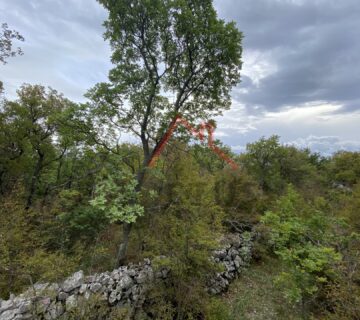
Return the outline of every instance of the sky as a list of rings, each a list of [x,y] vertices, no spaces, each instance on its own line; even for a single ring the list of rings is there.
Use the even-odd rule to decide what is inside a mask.
[[[282,143],[294,145],[301,148],[309,147],[312,151],[328,155],[339,150],[360,151],[360,66],[360,0],[215,0],[214,4],[220,18],[226,21],[234,21],[243,33],[243,65],[241,82],[232,92],[232,108],[217,119],[218,125],[215,136],[231,147],[236,152],[244,151],[247,143],[252,143],[263,136],[280,135]],[[103,23],[108,13],[94,0],[0,0],[0,23],[7,22],[10,28],[19,31],[25,38],[25,42],[16,44],[22,47],[25,55],[9,59],[8,64],[0,66],[0,79],[4,84],[7,98],[15,98],[17,90],[22,83],[42,84],[58,90],[71,100],[84,101],[84,93],[96,83],[106,81],[108,72],[112,67],[110,60],[111,52],[108,43],[103,40]]]

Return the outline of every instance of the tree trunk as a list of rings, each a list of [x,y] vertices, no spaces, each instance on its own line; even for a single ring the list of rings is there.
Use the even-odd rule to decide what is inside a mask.
[[[130,236],[132,225],[131,223],[124,223],[123,226],[123,238],[121,243],[119,246],[118,252],[116,260],[116,267],[120,267],[120,266],[125,264],[127,251],[129,243]],[[144,151],[144,160],[141,168],[138,172],[136,180],[137,180],[137,184],[135,188],[136,192],[140,192],[144,181],[145,176],[145,172],[150,160],[150,156],[149,149],[148,145],[144,143],[143,149]]]
[[[116,268],[120,267],[120,266],[125,264],[126,260],[126,256],[128,247],[129,240],[132,227],[132,223],[124,223],[123,226],[123,235],[121,244],[119,246],[116,261]],[[145,171],[149,161],[150,157],[145,151],[145,155],[142,167],[139,171],[137,175],[137,182],[136,189],[135,187],[136,192],[140,192],[142,187],[145,175]]]
[[[74,175],[74,171],[75,165],[77,158],[76,160],[76,155],[75,155],[72,160],[71,167],[70,176],[68,181],[66,185],[67,190],[68,189],[71,189],[72,187]]]
[[[130,223],[124,223],[123,226],[123,237],[122,242],[119,246],[118,251],[116,262],[116,268],[120,267],[120,266],[125,264],[128,245],[129,241],[130,233],[132,228],[132,224]]]
[[[0,173],[0,193],[2,196],[5,192],[4,191],[5,189],[3,183],[3,178],[5,175],[5,170],[1,170]]]
[[[34,192],[35,194],[37,184],[40,177],[40,175],[43,165],[44,155],[41,153],[39,153],[39,158],[36,164],[31,180],[28,197],[27,198],[26,205],[25,209],[27,210],[31,207],[33,200]]]
[[[54,184],[59,185],[60,183],[61,173],[63,162],[62,158],[61,160],[60,158],[59,164],[57,168],[57,172],[56,183]]]

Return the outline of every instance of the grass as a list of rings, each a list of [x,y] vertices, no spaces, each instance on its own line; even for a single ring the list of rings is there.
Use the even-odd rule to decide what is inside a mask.
[[[254,264],[240,276],[237,280],[233,282],[224,298],[231,311],[231,319],[236,320],[280,320],[284,319],[289,320],[303,319],[300,310],[288,304],[282,295],[282,293],[273,283],[275,278],[281,269],[280,261],[273,259],[269,259],[256,265]]]

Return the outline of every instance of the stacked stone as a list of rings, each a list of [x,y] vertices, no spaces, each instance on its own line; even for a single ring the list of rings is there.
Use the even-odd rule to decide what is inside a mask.
[[[158,272],[154,273],[149,259],[145,259],[143,263],[136,264],[132,264],[118,268],[111,272],[106,272],[85,277],[83,271],[78,271],[68,278],[61,284],[36,284],[25,292],[17,297],[12,296],[9,300],[0,302],[0,320],[27,319],[56,319],[63,315],[66,310],[70,310],[77,306],[80,299],[88,300],[90,296],[96,294],[102,299],[108,302],[110,306],[133,305],[142,297],[146,287],[146,283],[157,278],[162,280],[167,277],[167,272],[165,269]]]
[[[157,280],[162,281],[168,278],[169,270],[164,268],[155,272],[149,259],[145,259],[142,263],[123,266],[110,272],[106,272],[87,276],[81,271],[75,273],[60,284],[52,283],[36,284],[17,297],[11,296],[9,300],[0,302],[0,320],[31,319],[56,319],[77,306],[81,300],[87,300],[93,295],[97,295],[110,306],[134,306],[143,303],[144,295],[149,283]],[[209,282],[208,291],[213,294],[217,294],[226,290],[231,280],[235,278],[250,263],[252,245],[254,236],[250,233],[232,235],[230,241],[223,249],[215,251],[212,258],[226,270],[217,273]]]
[[[231,281],[239,275],[245,268],[249,266],[255,234],[255,233],[246,232],[241,234],[232,234],[230,241],[223,249],[214,251],[213,256],[214,261],[222,266],[225,270],[216,273],[215,277],[209,280],[208,291],[212,294],[219,294],[227,289]]]

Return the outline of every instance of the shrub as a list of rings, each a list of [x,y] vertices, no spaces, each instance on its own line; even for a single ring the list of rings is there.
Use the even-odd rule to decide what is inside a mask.
[[[279,258],[285,262],[288,268],[278,276],[276,281],[278,285],[283,287],[285,296],[293,303],[300,303],[304,306],[321,295],[326,286],[337,278],[338,274],[337,266],[342,257],[335,249],[334,237],[331,231],[330,217],[326,217],[323,213],[305,202],[293,188],[289,185],[286,195],[280,198],[273,211],[266,212],[261,221],[268,229],[268,242],[273,251]]]

